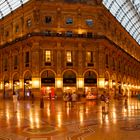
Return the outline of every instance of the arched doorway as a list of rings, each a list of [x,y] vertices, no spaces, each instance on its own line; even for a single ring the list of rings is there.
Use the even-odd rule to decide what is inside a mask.
[[[48,70],[44,71],[41,75],[41,93],[44,97],[45,96],[50,99],[54,99],[55,97],[55,73],[54,72],[50,70]]]
[[[19,78],[19,74],[18,73],[14,75],[13,78],[13,93],[14,93],[19,97],[20,96],[19,93],[20,85]]]
[[[67,93],[71,93],[76,92],[76,73],[71,70],[68,70],[64,72],[63,77],[63,91]]]
[[[28,99],[31,98],[32,86],[32,80],[31,71],[30,73],[29,71],[25,73],[24,78],[24,99]]]
[[[87,71],[84,75],[84,84],[85,86],[84,91],[86,95],[86,98],[89,99],[97,99],[97,76],[95,72],[93,71]]]
[[[4,81],[4,91],[3,98],[6,99],[10,97],[10,96],[9,93],[10,95],[10,90],[9,77],[7,76],[5,76]]]

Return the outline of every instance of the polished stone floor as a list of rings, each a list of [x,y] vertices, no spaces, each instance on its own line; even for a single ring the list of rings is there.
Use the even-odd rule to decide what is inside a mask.
[[[100,102],[90,101],[86,101],[86,103],[80,102],[75,103],[73,107],[65,106],[64,102],[59,100],[51,101],[44,100],[44,109],[40,108],[40,101],[35,101],[33,105],[31,101],[18,101],[17,108],[17,112],[14,112],[13,108],[13,104],[12,100],[0,100],[0,140],[140,140],[140,101],[134,98],[130,98],[127,105],[125,105],[124,100],[111,100],[108,109],[109,113],[102,113],[102,108]]]

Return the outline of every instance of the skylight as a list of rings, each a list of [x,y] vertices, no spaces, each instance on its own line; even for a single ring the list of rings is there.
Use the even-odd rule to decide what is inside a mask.
[[[122,25],[136,41],[140,46],[140,0],[103,0],[103,3],[105,6],[113,15]]]
[[[13,11],[17,8],[21,6],[25,3],[29,1],[30,0],[0,0],[0,19],[1,19]]]

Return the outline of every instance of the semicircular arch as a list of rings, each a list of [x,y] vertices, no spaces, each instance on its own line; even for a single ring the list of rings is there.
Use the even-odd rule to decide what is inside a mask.
[[[45,75],[43,74],[49,72],[50,74],[54,74],[54,77],[56,77],[56,72],[54,70],[50,69],[45,69],[40,72],[40,77],[42,77],[42,75]]]
[[[71,69],[67,69],[62,72],[62,76],[64,76],[64,74],[68,72],[73,73],[74,73],[77,78],[77,72],[75,70]]]
[[[32,75],[31,71],[27,70],[28,71],[25,71],[23,75],[24,79],[32,79]]]
[[[97,78],[98,78],[98,74],[97,71],[92,69],[90,69],[86,70],[83,74],[83,78],[85,74],[89,71],[94,72]]]

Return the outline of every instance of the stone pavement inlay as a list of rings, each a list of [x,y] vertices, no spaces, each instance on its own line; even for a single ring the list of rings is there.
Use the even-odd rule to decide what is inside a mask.
[[[65,106],[64,101],[44,101],[44,108],[40,109],[40,101],[35,101],[33,106],[31,101],[18,101],[17,114],[13,110],[13,105],[11,100],[1,100],[0,105],[0,140],[76,140],[80,139],[85,140],[101,140],[101,139],[106,140],[140,140],[140,134],[139,136],[140,130],[140,102],[136,99],[130,99],[128,100],[128,104],[127,109],[124,105],[124,100],[111,100],[109,107],[109,113],[105,114],[102,113],[102,108],[100,102],[88,101],[84,104],[77,104],[72,107]]]

